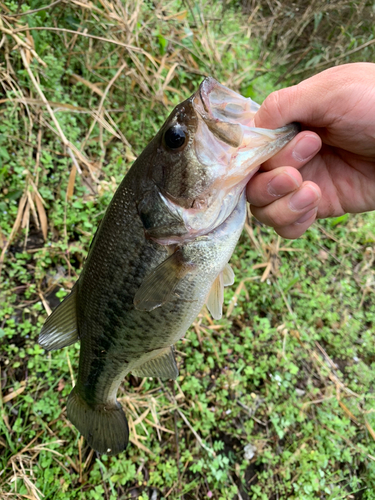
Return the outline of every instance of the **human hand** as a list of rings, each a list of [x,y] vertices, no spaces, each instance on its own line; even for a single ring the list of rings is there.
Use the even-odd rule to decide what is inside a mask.
[[[375,210],[375,63],[354,63],[329,69],[292,87],[276,91],[268,96],[255,116],[255,127],[275,129],[291,122],[299,122],[303,130],[278,154],[263,164],[260,172],[251,179],[247,187],[247,195],[253,215],[262,222],[275,228],[276,232],[285,238],[296,238],[302,235],[317,217],[322,218]]]

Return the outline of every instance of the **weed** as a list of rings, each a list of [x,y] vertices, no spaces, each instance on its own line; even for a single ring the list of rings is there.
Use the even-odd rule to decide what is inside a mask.
[[[69,292],[79,275],[94,232],[119,181],[165,119],[171,108],[194,91],[204,75],[209,73],[228,86],[260,101],[275,88],[338,62],[373,59],[373,13],[368,2],[265,3],[261,2],[166,2],[53,2],[48,7],[35,0],[24,3],[9,1],[2,4],[1,100],[0,141],[0,238],[2,270],[0,320],[0,460],[0,489],[2,498],[105,499],[129,498],[148,499],[307,499],[372,498],[375,478],[374,353],[373,327],[375,320],[374,263],[375,215],[344,216],[317,224],[299,241],[285,242],[253,219],[249,220],[232,260],[237,281],[225,294],[226,316],[214,324],[204,310],[177,347],[180,376],[175,386],[130,376],[123,382],[119,396],[132,426],[132,445],[118,457],[99,456],[89,448],[66,417],[65,407],[78,364],[78,345],[46,355],[36,342],[47,313]]]

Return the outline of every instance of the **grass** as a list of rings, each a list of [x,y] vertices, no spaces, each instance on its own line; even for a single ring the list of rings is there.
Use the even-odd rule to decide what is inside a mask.
[[[375,213],[343,217],[318,223],[296,242],[285,241],[250,217],[232,260],[237,282],[226,293],[226,315],[221,321],[213,322],[204,310],[177,347],[180,376],[176,384],[127,376],[119,395],[131,427],[132,445],[118,457],[99,456],[90,449],[66,417],[65,405],[75,377],[79,349],[76,345],[47,355],[35,341],[48,312],[68,293],[79,275],[93,234],[119,181],[167,116],[173,106],[192,93],[205,74],[211,74],[225,84],[261,102],[272,90],[296,81],[332,64],[357,60],[374,60],[373,12],[368,2],[293,3],[233,2],[218,3],[180,2],[61,2],[39,11],[46,4],[31,0],[27,3],[5,2],[2,6],[1,98],[0,143],[0,238],[2,269],[0,291],[0,497],[6,499],[218,499],[374,499],[375,469],[374,263]]]

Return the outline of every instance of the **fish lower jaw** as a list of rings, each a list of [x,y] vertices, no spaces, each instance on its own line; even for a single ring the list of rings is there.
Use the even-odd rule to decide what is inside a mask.
[[[152,238],[153,241],[163,246],[169,246],[167,247],[176,246],[180,246],[186,243],[192,242],[198,238],[204,236],[208,236],[220,226],[225,220],[220,222],[218,225],[214,225],[204,229],[200,230],[191,229],[186,235],[182,236],[175,236],[177,237],[171,236],[172,237],[158,239]]]
[[[160,238],[150,238],[154,242],[164,246],[182,245],[195,240],[200,237],[208,236],[222,226],[233,213],[237,206],[241,197],[243,196],[244,190],[246,183],[246,178],[245,181],[238,183],[228,195],[223,199],[218,200],[218,209],[212,212],[215,214],[208,219],[204,220],[204,215],[203,213],[195,215],[187,210],[184,215],[184,218],[186,233],[182,235],[170,235]],[[200,220],[202,220],[202,224],[200,225]]]

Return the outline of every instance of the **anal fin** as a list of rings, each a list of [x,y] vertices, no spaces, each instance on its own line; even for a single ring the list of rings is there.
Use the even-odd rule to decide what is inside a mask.
[[[76,315],[76,300],[77,286],[75,286],[70,293],[58,306],[47,319],[42,328],[38,341],[39,345],[48,351],[55,350],[68,346],[79,340]]]
[[[177,379],[179,372],[176,363],[174,355],[174,350],[173,346],[172,346],[165,349],[157,356],[151,360],[145,363],[136,369],[132,370],[133,375],[140,377],[158,377],[164,379]]]

